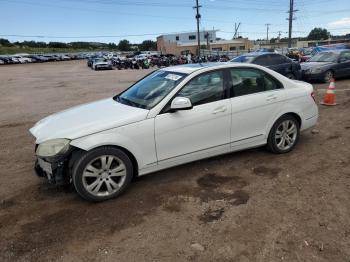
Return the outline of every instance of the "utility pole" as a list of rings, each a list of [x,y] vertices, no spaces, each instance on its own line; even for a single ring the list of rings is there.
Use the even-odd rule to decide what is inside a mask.
[[[200,56],[200,37],[199,24],[201,16],[199,13],[199,9],[201,6],[200,7],[199,2],[200,1],[196,0],[196,6],[192,8],[196,9],[196,15],[195,17],[197,21],[197,35],[198,47],[197,47],[198,49],[197,54],[199,58]]]
[[[267,37],[266,35],[267,42],[268,44],[269,36],[269,26],[272,24],[265,24],[267,28]]]
[[[292,44],[292,24],[294,19],[295,21],[295,18],[293,16],[294,12],[298,11],[299,10],[294,10],[294,0],[290,0],[290,7],[288,13],[289,11],[289,18],[286,20],[289,20],[289,24],[288,41],[288,48],[290,48]]]
[[[278,39],[280,40],[282,32],[283,31],[278,31]]]
[[[238,35],[238,30],[241,24],[239,21],[238,26],[235,22],[235,28],[234,35],[233,39],[236,39]]]

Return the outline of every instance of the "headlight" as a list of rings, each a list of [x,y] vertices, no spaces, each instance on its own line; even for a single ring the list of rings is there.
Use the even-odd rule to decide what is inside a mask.
[[[38,145],[36,152],[36,155],[42,157],[50,157],[54,156],[58,154],[63,154],[68,151],[69,147],[70,140],[66,139],[52,139],[54,140],[50,140]]]
[[[318,73],[322,72],[322,69],[320,68],[311,68],[310,71],[312,73]]]

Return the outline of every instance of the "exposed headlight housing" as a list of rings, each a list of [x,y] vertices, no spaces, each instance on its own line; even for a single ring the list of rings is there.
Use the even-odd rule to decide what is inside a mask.
[[[322,71],[322,69],[320,68],[311,68],[310,71],[312,73],[321,73]]]
[[[60,155],[65,153],[68,151],[69,147],[70,140],[66,139],[53,139],[48,141],[41,143],[43,144],[39,144],[36,151],[36,155],[40,157],[52,157],[57,155],[60,154]]]

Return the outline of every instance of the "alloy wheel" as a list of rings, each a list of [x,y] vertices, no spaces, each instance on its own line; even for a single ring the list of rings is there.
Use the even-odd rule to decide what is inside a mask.
[[[84,188],[91,194],[95,196],[108,196],[113,194],[119,190],[123,185],[126,179],[126,169],[125,165],[121,159],[115,156],[111,155],[103,155],[94,159],[87,164],[84,170],[82,175]]]
[[[284,120],[278,127],[275,133],[275,139],[277,147],[281,150],[285,151],[291,148],[295,143],[298,133],[297,127],[295,123],[293,121],[289,120]]]
[[[330,82],[333,77],[333,75],[332,71],[327,71],[325,74],[324,81],[326,82]]]

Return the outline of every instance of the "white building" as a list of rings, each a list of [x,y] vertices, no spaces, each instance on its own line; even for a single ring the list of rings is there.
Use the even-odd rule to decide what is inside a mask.
[[[162,37],[164,41],[166,41],[179,44],[183,44],[197,42],[197,32],[185,32],[187,33],[183,33],[169,34],[160,36],[158,37]],[[200,37],[201,43],[206,43],[208,37],[209,42],[215,42],[216,40],[216,30],[207,30],[203,31],[200,31]]]

